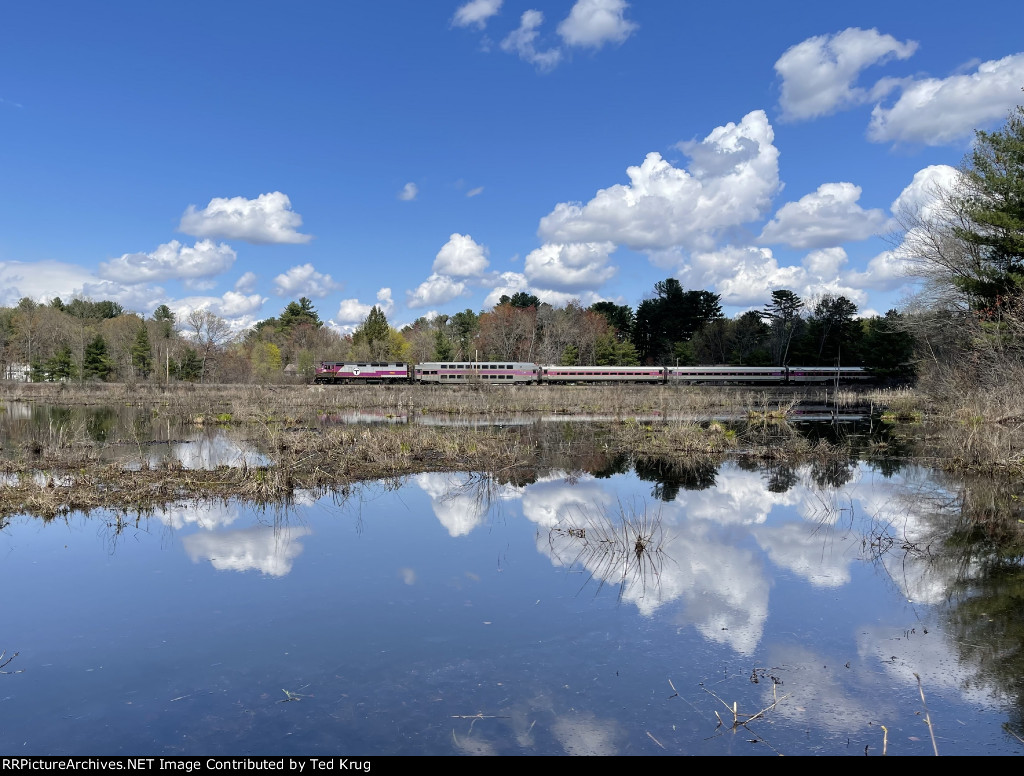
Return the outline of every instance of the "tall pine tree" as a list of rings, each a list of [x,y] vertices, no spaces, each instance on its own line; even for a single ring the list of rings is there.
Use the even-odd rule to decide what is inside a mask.
[[[108,348],[105,339],[99,334],[85,346],[83,358],[83,379],[95,378],[104,381],[109,379],[113,371],[113,363],[109,356]]]
[[[144,378],[148,377],[152,370],[152,350],[147,328],[144,323],[139,330],[131,350],[132,365],[137,375]]]

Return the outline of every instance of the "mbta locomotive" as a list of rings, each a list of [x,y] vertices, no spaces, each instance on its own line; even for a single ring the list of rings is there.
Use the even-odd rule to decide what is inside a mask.
[[[804,384],[859,381],[871,378],[869,371],[861,367],[808,367],[792,366],[770,367],[717,366],[673,367],[620,366],[570,366],[540,365],[529,362],[503,361],[496,362],[426,362],[413,365],[400,362],[323,362],[317,367],[314,382],[318,384],[362,384],[407,383],[450,385],[463,384],[492,385],[635,383],[642,384]]]

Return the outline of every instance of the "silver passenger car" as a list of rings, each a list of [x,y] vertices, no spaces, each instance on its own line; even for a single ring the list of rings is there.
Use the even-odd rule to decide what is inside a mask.
[[[661,367],[633,366],[553,366],[540,366],[542,383],[551,384],[586,383],[663,383],[665,379],[665,370]]]
[[[529,384],[538,382],[539,369],[536,363],[505,361],[503,362],[426,362],[415,365],[414,379],[417,383],[446,385],[471,383],[478,384],[501,385]]]

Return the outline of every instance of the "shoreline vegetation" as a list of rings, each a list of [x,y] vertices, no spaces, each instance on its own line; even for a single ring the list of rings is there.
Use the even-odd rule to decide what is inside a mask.
[[[9,446],[0,465],[0,518],[25,513],[49,518],[77,511],[143,512],[177,501],[235,498],[262,504],[288,504],[299,491],[343,493],[357,482],[400,478],[425,472],[479,471],[501,482],[525,482],[543,471],[599,471],[615,459],[665,466],[719,465],[728,458],[765,466],[838,463],[857,458],[892,458],[955,472],[1018,476],[1024,472],[1021,416],[1002,403],[941,404],[915,389],[775,388],[636,386],[540,386],[504,387],[362,386],[358,387],[201,385],[0,383],[0,403],[59,407],[129,407],[154,420],[167,418],[191,427],[224,426],[239,432],[267,461],[189,470],[176,460],[154,464],[145,452],[154,442],[142,433],[119,443],[117,460],[110,460],[111,442],[91,439],[80,422],[52,423],[28,441]],[[794,412],[800,403],[865,413],[883,434],[814,438],[796,430]],[[333,424],[330,417],[348,410],[409,419],[428,414],[485,422],[474,427],[409,423]],[[585,420],[568,430],[501,424],[502,417],[530,413]]]

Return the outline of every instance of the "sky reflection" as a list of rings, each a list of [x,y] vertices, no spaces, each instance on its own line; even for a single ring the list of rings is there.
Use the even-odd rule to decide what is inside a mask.
[[[920,676],[946,753],[1012,753],[1021,747],[999,728],[1015,710],[1005,679],[966,657],[953,617],[964,585],[986,573],[984,563],[943,553],[952,496],[941,477],[916,468],[889,479],[861,463],[839,478],[801,467],[788,475],[729,463],[675,490],[631,473],[598,478],[580,471],[548,470],[510,486],[473,474],[422,474],[402,482],[372,483],[336,495],[298,494],[290,508],[264,511],[236,502],[177,503],[136,522],[74,516],[65,522],[14,519],[0,535],[0,584],[19,593],[6,601],[2,648],[18,652],[22,674],[0,678],[0,750],[31,753],[334,752],[437,754],[848,754],[878,753],[884,723],[892,754],[930,754],[917,683]],[[723,700],[750,715],[781,697],[768,722],[732,735]],[[283,704],[283,689],[303,697]]]

